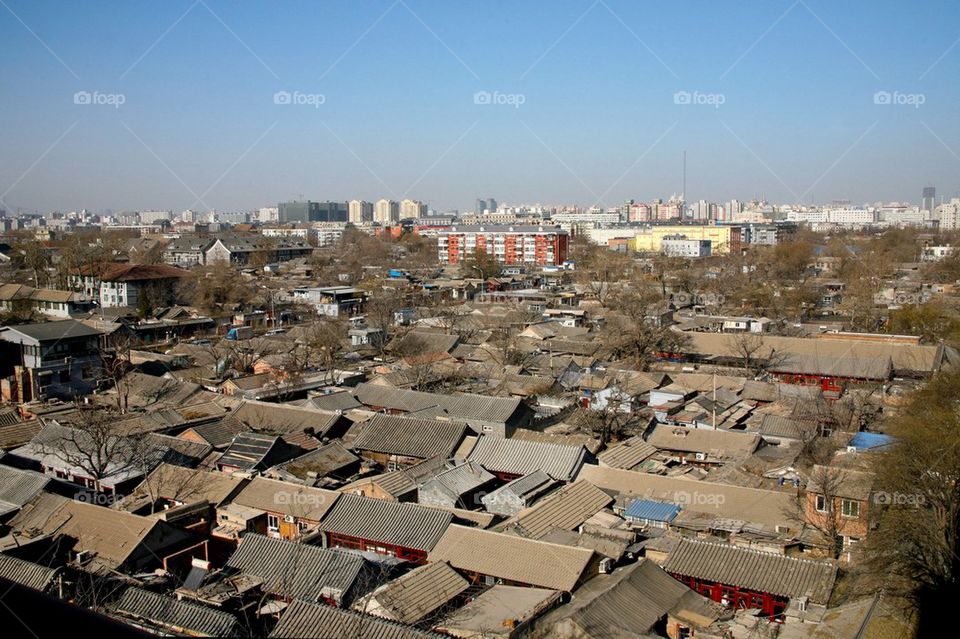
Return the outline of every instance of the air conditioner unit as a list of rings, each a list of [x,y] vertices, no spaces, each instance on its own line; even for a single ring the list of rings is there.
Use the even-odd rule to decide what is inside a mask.
[[[284,522],[290,524],[296,523],[295,522],[295,517],[292,515],[285,515],[284,518]]]
[[[705,461],[707,458],[707,454],[702,452],[697,452],[695,456],[697,461]]]
[[[613,571],[614,563],[612,558],[604,558],[599,565],[599,572],[603,574],[609,574]]]

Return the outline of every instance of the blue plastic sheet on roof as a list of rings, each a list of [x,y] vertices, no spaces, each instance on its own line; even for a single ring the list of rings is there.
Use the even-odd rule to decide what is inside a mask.
[[[626,518],[631,519],[666,522],[668,523],[674,519],[680,511],[681,507],[677,505],[649,500],[636,500],[626,510],[624,514]]]

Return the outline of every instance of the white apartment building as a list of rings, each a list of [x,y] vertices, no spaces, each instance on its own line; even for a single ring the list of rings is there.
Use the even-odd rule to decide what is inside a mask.
[[[399,221],[400,217],[400,210],[398,202],[386,199],[381,199],[376,202],[374,212],[374,221],[383,224],[388,224]]]
[[[374,207],[373,203],[361,200],[351,200],[348,204],[348,220],[352,223],[360,223],[374,220]]]
[[[953,198],[948,202],[944,203],[936,207],[934,214],[934,218],[939,222],[939,228],[942,230],[955,230],[960,229],[960,198]]]
[[[707,257],[711,255],[711,248],[712,244],[711,240],[689,239],[684,236],[666,236],[661,241],[661,252],[666,256],[671,257],[694,258]]]

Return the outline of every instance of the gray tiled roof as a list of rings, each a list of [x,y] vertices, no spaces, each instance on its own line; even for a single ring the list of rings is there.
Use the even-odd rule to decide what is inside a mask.
[[[505,398],[463,393],[448,395],[398,389],[376,384],[365,383],[357,386],[355,394],[358,400],[365,405],[414,412],[433,406],[440,406],[454,419],[460,419],[468,422],[472,419],[497,422],[506,422],[518,409],[521,403],[519,399]]]
[[[58,572],[58,568],[52,568],[0,553],[0,577],[30,588],[43,591],[51,582]]]
[[[365,562],[359,555],[334,549],[330,549],[279,539],[273,539],[258,534],[248,533],[242,537],[240,545],[227,562],[226,567],[263,580],[265,590],[277,594],[316,602],[322,595],[340,601],[353,585],[364,566]]]
[[[581,446],[577,447],[556,444],[486,436],[481,436],[467,457],[471,461],[476,462],[491,472],[524,475],[540,469],[556,479],[571,481],[583,463],[586,450]]]
[[[370,595],[369,599],[375,599],[378,604],[383,607],[393,620],[405,624],[414,624],[439,608],[469,588],[469,583],[445,562],[436,562],[418,568],[380,587]],[[364,610],[358,606],[368,606],[367,597],[353,605],[355,609]]]
[[[827,604],[837,575],[837,566],[829,562],[796,558],[737,547],[726,544],[691,540],[684,538],[670,554],[663,566],[668,573],[697,578],[786,597],[808,597],[812,603]]]
[[[374,617],[332,607],[295,600],[289,606],[282,615],[280,621],[269,637],[289,639],[355,639],[359,637],[375,637],[379,639],[427,639],[440,637],[438,635],[398,624],[385,621]]]
[[[325,516],[320,525],[320,530],[422,551],[430,551],[450,524],[452,517],[451,513],[423,507],[416,504],[383,501],[350,494],[342,494]]]
[[[111,610],[123,617],[145,621],[158,626],[177,631],[183,631],[193,636],[203,636],[218,637],[236,635],[239,631],[236,618],[229,613],[182,601],[135,587],[129,587],[122,595],[118,601],[110,606]]]
[[[435,420],[411,419],[386,415],[376,415],[366,423],[362,431],[353,442],[352,449],[400,455],[425,459],[439,455],[448,456],[455,450],[467,433],[468,428],[464,423]]]

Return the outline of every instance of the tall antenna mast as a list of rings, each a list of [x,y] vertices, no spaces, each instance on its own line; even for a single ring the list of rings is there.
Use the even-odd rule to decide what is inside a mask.
[[[686,202],[686,152],[684,149],[683,153],[682,168],[682,192],[681,194],[684,202]]]

